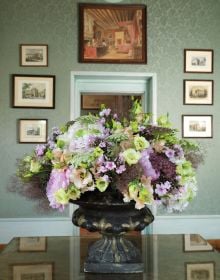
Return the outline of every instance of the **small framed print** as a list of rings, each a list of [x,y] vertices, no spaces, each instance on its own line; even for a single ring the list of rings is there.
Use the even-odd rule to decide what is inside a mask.
[[[42,252],[46,251],[46,237],[22,237],[20,238],[19,239],[19,251],[22,252]]]
[[[212,138],[213,136],[213,116],[211,115],[182,115],[182,137],[185,138]]]
[[[47,123],[48,123],[47,119],[19,119],[19,125],[18,123],[19,131],[19,143],[46,143],[47,139]]]
[[[184,237],[184,251],[186,252],[190,252],[207,251],[213,251],[213,247],[204,239],[199,235],[197,234],[185,234]]]
[[[30,45],[32,44],[21,44],[20,47],[20,66],[39,67],[47,67],[48,65],[48,45],[40,44]]]
[[[215,266],[214,262],[206,262],[204,263],[186,263],[186,280],[194,280],[198,279],[209,280],[215,280]]]
[[[36,280],[40,279],[45,280],[53,280],[53,264],[51,263],[33,263],[31,264],[17,264],[12,266],[12,279],[15,280]]]
[[[184,105],[213,105],[213,80],[184,80],[184,87],[183,85],[184,91]]]
[[[114,63],[145,64],[147,63],[146,28],[146,6],[139,4],[120,5],[104,4],[89,4],[79,3],[79,61],[86,63]]]
[[[213,73],[213,50],[207,49],[184,49],[184,72],[187,73]]]
[[[53,75],[47,76],[41,75],[16,75],[16,74],[12,76],[13,78],[13,107],[22,108],[30,108],[53,109],[55,106],[55,76]]]

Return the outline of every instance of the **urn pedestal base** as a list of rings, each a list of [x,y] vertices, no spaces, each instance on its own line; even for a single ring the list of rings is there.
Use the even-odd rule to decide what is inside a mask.
[[[72,201],[80,207],[74,211],[72,219],[73,224],[86,229],[91,232],[99,232],[103,238],[95,242],[88,248],[88,252],[84,267],[86,272],[101,273],[134,273],[143,272],[143,265],[140,250],[130,241],[124,238],[124,234],[130,231],[141,231],[148,225],[153,222],[154,218],[150,210],[146,207],[139,210],[135,208],[135,202],[124,203],[122,197],[117,194],[96,193],[96,195],[90,195],[88,191],[78,201]]]
[[[144,267],[141,258],[141,253],[139,249],[130,241],[126,239],[120,235],[103,235],[102,239],[95,242],[89,247],[88,255],[84,264],[84,268],[85,272],[100,273],[136,273],[143,272]]]

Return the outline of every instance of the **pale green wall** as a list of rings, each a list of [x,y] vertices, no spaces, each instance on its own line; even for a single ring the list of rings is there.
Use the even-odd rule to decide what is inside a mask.
[[[0,134],[0,218],[19,217],[31,217],[42,215],[36,212],[32,202],[27,201],[23,198],[7,192],[6,187],[10,181],[10,177],[15,171],[15,161],[25,153],[30,151],[34,146],[17,143],[17,118],[49,118],[49,128],[63,123],[69,119],[70,83],[70,70],[85,70],[110,71],[157,72],[158,82],[158,114],[170,112],[171,121],[181,130],[181,114],[214,114],[214,138],[209,140],[201,139],[207,149],[206,164],[199,169],[198,179],[199,185],[199,191],[197,199],[193,202],[184,214],[220,214],[219,198],[220,194],[219,181],[219,169],[218,158],[220,154],[218,147],[220,140],[220,104],[220,84],[219,80],[220,74],[220,0],[158,0],[122,1],[123,4],[130,3],[146,4],[148,12],[147,31],[148,65],[86,64],[78,63],[77,52],[78,41],[77,2],[105,3],[102,1],[46,0],[0,0]],[[56,74],[56,110],[22,109],[11,108],[11,98],[12,92],[11,74]],[[183,106],[183,78],[214,79],[215,83],[214,106]],[[214,49],[214,74],[183,74],[183,48],[209,48]],[[49,45],[49,67],[29,68],[19,67],[19,47],[20,43],[44,43]]]

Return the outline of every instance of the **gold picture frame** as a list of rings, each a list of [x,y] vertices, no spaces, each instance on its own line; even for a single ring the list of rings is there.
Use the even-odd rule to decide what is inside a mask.
[[[146,64],[147,62],[146,29],[146,6],[138,4],[131,5],[97,4],[85,4],[79,3],[79,61],[86,63],[125,63]]]

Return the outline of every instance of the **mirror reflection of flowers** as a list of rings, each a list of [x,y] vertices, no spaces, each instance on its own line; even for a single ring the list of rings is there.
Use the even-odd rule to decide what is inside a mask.
[[[159,117],[156,125],[151,124],[150,114],[143,113],[141,105],[138,100],[133,99],[133,106],[131,110],[131,118],[121,120],[108,109],[103,106],[98,115],[88,115],[82,116],[73,121],[68,123],[60,129],[54,128],[46,145],[37,145],[33,153],[20,160],[18,166],[17,175],[25,181],[35,182],[39,179],[39,184],[35,184],[35,188],[40,187],[43,194],[47,196],[50,207],[63,210],[70,200],[77,200],[85,192],[104,192],[116,191],[121,193],[124,203],[134,201],[137,210],[151,204],[163,205],[169,212],[182,211],[195,196],[197,191],[197,184],[195,176],[195,168],[202,159],[199,144],[178,138],[176,129],[172,129],[167,115]]]

